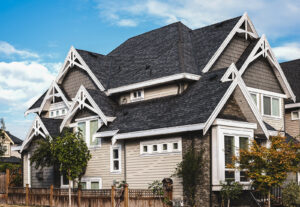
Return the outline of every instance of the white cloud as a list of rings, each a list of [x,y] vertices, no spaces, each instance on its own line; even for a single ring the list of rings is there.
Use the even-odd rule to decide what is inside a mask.
[[[39,55],[35,53],[25,50],[19,50],[15,48],[15,47],[8,43],[3,41],[0,41],[0,53],[7,55],[7,56],[16,55],[20,56],[22,58],[39,58]]]
[[[275,0],[271,1],[265,0],[252,0],[250,4],[248,0],[213,0],[215,1],[207,0],[152,0],[138,1],[134,0],[118,2],[114,1],[115,0],[107,1],[99,0],[98,8],[100,12],[100,16],[113,23],[119,25],[118,23],[120,19],[137,19],[136,24],[148,21],[155,22],[160,25],[168,24],[177,21],[181,21],[192,28],[196,28],[200,27],[230,18],[241,15],[246,11],[248,12],[255,25],[261,33],[265,33],[269,36],[276,37],[285,35],[300,30],[299,23],[300,1],[286,0]],[[130,27],[134,25],[126,25]]]
[[[137,26],[137,22],[133,21],[135,20],[127,19],[122,19],[120,20],[116,23],[120,26],[124,26],[133,27]]]
[[[299,59],[300,57],[300,43],[299,43],[293,42],[295,43],[287,43],[281,46],[275,47],[273,47],[273,52],[274,52],[276,57],[280,60],[284,60],[284,61],[288,60]]]

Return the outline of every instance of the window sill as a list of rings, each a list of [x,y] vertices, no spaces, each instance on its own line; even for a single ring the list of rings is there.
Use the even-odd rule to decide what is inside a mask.
[[[153,156],[161,156],[166,155],[177,154],[181,154],[181,151],[176,151],[172,152],[161,152],[149,153],[145,153],[139,154],[144,157]]]
[[[111,174],[121,174],[123,172],[119,171],[110,171]]]
[[[251,186],[250,182],[238,182],[242,185],[243,189],[244,190],[251,190]],[[221,191],[222,187],[222,185],[213,185],[212,187],[212,191]]]

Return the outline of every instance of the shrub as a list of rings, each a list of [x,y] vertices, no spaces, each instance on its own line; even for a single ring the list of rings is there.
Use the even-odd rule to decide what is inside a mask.
[[[238,196],[242,193],[243,187],[242,189],[242,185],[237,182],[233,182],[227,181],[226,183],[222,183],[222,187],[220,192],[221,194],[223,207],[224,205],[225,200],[227,200],[227,207],[230,207],[230,201],[238,198]]]
[[[296,206],[300,204],[300,187],[297,183],[293,182],[287,184],[285,188],[283,189],[282,194],[283,199],[283,203],[285,207],[292,207]]]

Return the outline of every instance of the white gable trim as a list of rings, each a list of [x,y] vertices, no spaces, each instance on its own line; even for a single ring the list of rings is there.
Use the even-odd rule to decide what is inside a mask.
[[[101,91],[104,91],[105,89],[104,87],[96,77],[92,71],[88,66],[83,59],[72,45],[61,69],[58,76],[57,75],[56,82],[59,83],[60,83],[67,71],[75,65],[87,72],[91,78],[97,86]],[[76,58],[79,62],[80,63],[75,62]]]
[[[56,97],[61,97],[64,102],[68,108],[68,109],[70,108],[70,104],[69,102],[63,93],[60,88],[55,81],[53,81],[45,96],[41,105],[38,112],[39,112],[39,114],[41,113],[44,108],[46,103],[47,103],[48,100],[52,98],[53,100]],[[54,90],[56,89],[58,93],[54,93]]]
[[[208,72],[213,65],[225,49],[226,47],[230,42],[236,33],[245,33],[245,35],[246,39],[249,33],[252,37],[257,38],[259,37],[247,13],[244,13],[243,15],[235,26],[215,53],[206,65],[202,71],[204,73]],[[250,32],[240,29],[240,28],[244,22],[248,22],[253,32],[250,34]]]
[[[207,134],[206,133],[215,120],[218,114],[219,114],[223,107],[226,103],[236,87],[239,86],[251,109],[261,127],[267,138],[269,138],[269,133],[263,121],[262,117],[257,108],[256,105],[251,97],[250,93],[249,93],[245,84],[243,80],[242,79],[240,74],[237,74],[237,76],[232,83],[221,100],[218,104],[214,111],[211,115],[207,121],[203,130],[203,134]],[[236,67],[233,63],[230,67],[234,67],[234,69],[231,69],[237,71]]]
[[[34,120],[32,125],[21,147],[21,153],[25,148],[26,150],[27,145],[32,139],[34,137],[40,135],[45,138],[47,137],[45,136],[49,136],[51,137],[48,131],[42,121],[40,117],[37,115]],[[42,128],[43,132],[41,130]]]
[[[274,70],[275,73],[278,80],[286,94],[294,101],[295,101],[295,96],[283,72],[281,67],[272,51],[272,50],[264,34],[262,36],[255,46],[250,54],[238,72],[242,75],[245,71],[251,62],[252,62],[261,56],[266,57],[270,64],[274,66],[277,70]],[[258,50],[261,49],[259,53]]]
[[[11,143],[12,144],[14,145],[14,143],[12,139],[10,138],[6,132],[7,131],[2,130],[5,136]],[[0,128],[0,130],[1,130],[1,129]]]
[[[106,126],[108,121],[108,119],[107,118],[93,99],[83,85],[81,85],[68,112],[63,120],[60,127],[60,131],[62,131],[65,126],[69,124],[71,120],[74,116],[77,110],[82,110],[80,109],[86,108],[92,111],[98,115],[105,124]],[[89,101],[91,105],[89,105],[84,101],[88,100]]]
[[[230,127],[244,128],[251,129],[257,129],[257,124],[255,123],[245,122],[241,121],[229,120],[225,119],[221,119],[217,118],[214,122],[213,125],[227,126]]]
[[[181,74],[177,74],[164,77],[150,80],[128,85],[115,88],[108,89],[107,91],[107,95],[109,96],[113,94],[123,92],[139,89],[143,88],[157,85],[170,82],[172,81],[179,80],[183,79],[196,81],[200,79],[201,76],[189,73],[179,73]]]

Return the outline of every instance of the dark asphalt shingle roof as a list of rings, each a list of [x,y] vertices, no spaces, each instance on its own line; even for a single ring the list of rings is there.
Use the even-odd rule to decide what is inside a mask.
[[[251,42],[245,50],[239,59],[236,64],[237,69],[240,70],[243,65],[249,56],[251,52],[252,52],[254,48],[257,44],[260,39],[258,38],[251,41]]]
[[[0,157],[0,162],[3,163],[11,163],[16,164],[21,163],[21,158],[15,157],[16,156],[13,156],[9,157]]]
[[[296,97],[296,101],[297,103],[300,102],[300,64],[300,59],[296,59],[298,60],[287,61],[289,62],[284,62],[280,64],[285,75]]]
[[[12,140],[15,144],[19,145],[23,143],[23,140],[20,139],[13,135],[8,131],[5,131],[6,133]]]
[[[35,102],[28,110],[35,109],[40,107],[45,97],[48,90],[46,90]]]
[[[61,119],[45,118],[41,117],[41,119],[46,128],[51,136],[54,137],[59,135],[60,133],[60,126],[63,120]]]
[[[203,123],[206,122],[209,117],[218,104],[232,82],[220,82],[221,77],[225,73],[226,69],[222,69],[215,71],[209,72],[203,75],[199,81],[193,84],[185,91],[181,95],[165,97],[163,98],[140,102],[133,103],[119,106],[116,110],[116,119],[106,127],[100,128],[100,131],[109,131],[118,129],[120,133],[143,130],[176,126],[191,124]]]

